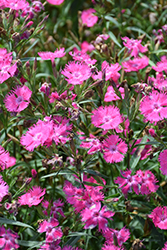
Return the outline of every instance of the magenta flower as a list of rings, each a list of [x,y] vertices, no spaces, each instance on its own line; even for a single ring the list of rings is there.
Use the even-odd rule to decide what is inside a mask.
[[[121,247],[120,247],[113,245],[104,244],[104,247],[103,245],[102,250],[125,250]]]
[[[131,39],[127,37],[123,37],[122,40],[126,41],[122,43],[124,44],[123,45],[127,48],[128,48],[128,50],[131,55],[132,56],[137,57],[139,53],[139,52],[144,53],[148,50],[146,47],[142,46],[141,42],[143,41],[141,40],[137,40],[136,38],[136,40],[131,38]]]
[[[24,85],[25,86],[18,86],[5,97],[4,101],[6,109],[10,112],[20,112],[26,108],[27,108],[30,102],[30,100],[32,92],[28,87]]]
[[[33,188],[31,189],[25,194],[21,196],[20,196],[18,200],[21,205],[28,205],[30,207],[34,205],[37,206],[39,204],[40,204],[44,197],[40,198],[45,194],[45,189],[42,190],[41,187],[39,187],[33,186],[35,187],[31,187]]]
[[[119,247],[123,246],[123,243],[127,241],[130,237],[130,233],[129,229],[128,229],[124,227],[120,230],[116,230],[111,228],[107,228],[104,232],[103,230],[103,236],[105,237],[106,241],[107,244],[110,245],[115,244],[114,240],[116,239],[117,242]]]
[[[0,203],[3,199],[3,197],[5,197],[8,193],[9,187],[5,181],[3,179],[1,175],[0,177]]]
[[[159,157],[160,167],[161,165],[160,169],[163,175],[167,175],[167,149],[165,150],[164,151],[160,153]]]
[[[66,53],[64,52],[65,48],[61,48],[61,49],[58,50],[58,49],[54,52],[38,52],[38,54],[42,59],[43,60],[51,60],[53,63],[55,58],[60,58],[64,56],[65,56]]]
[[[111,106],[100,106],[97,110],[93,110],[92,112],[93,114],[91,118],[93,123],[95,127],[99,127],[105,129],[103,130],[113,129],[117,128],[122,121],[122,118],[119,109],[117,107],[113,106],[109,105]]]
[[[63,0],[47,0],[47,2],[53,5],[59,5],[63,3],[65,1]]]
[[[70,61],[68,65],[66,64],[65,68],[61,73],[66,77],[66,81],[70,84],[75,85],[82,84],[83,82],[91,77],[91,72],[90,68],[87,64]]]
[[[98,19],[99,18],[92,13],[96,13],[97,12],[93,9],[91,8],[83,11],[82,12],[81,17],[82,23],[86,25],[87,27],[91,27],[95,25],[97,23]]]
[[[80,147],[84,148],[88,148],[89,150],[86,152],[89,154],[93,154],[99,151],[101,151],[102,147],[102,145],[100,141],[96,137],[91,134],[90,133],[90,137],[85,139],[87,140],[86,141],[82,141],[82,144],[81,142]]]
[[[154,87],[159,89],[161,91],[166,91],[167,89],[167,79],[165,75],[164,76],[162,72],[156,74],[156,78],[152,77],[148,77],[149,84],[150,83],[152,84],[153,82]]]
[[[13,232],[9,229],[5,229],[4,225],[3,227],[2,225],[0,228],[0,248],[4,250],[10,250],[19,248],[19,245],[17,243],[17,239],[19,238],[18,234]]]
[[[53,202],[53,206],[51,207],[50,216],[52,216],[56,219],[58,219],[59,216],[58,213],[63,217],[65,217],[65,215],[64,215],[62,207],[64,206],[64,203],[60,201],[62,200],[59,199]]]
[[[155,226],[156,227],[160,228],[161,229],[166,230],[167,228],[167,207],[156,207],[149,216],[149,218],[151,218],[152,219]]]
[[[107,91],[105,95],[104,100],[105,102],[109,102],[113,101],[120,100],[120,98],[115,92],[114,88],[112,86],[108,86]],[[117,90],[121,92],[120,93],[122,97],[123,100],[124,98],[124,88],[121,87]]]
[[[6,150],[1,146],[0,147],[0,164],[1,170],[3,170],[7,168],[12,167],[14,164],[15,166],[16,160],[15,158],[10,156],[8,151],[4,151]]]
[[[115,213],[109,210],[108,210],[106,206],[103,206],[101,210],[101,203],[99,202],[97,203],[96,203],[92,206],[89,208],[85,208],[85,209],[81,211],[82,221],[86,223],[85,224],[84,228],[87,229],[91,229],[97,226],[98,224],[99,231],[102,231],[106,229],[108,222],[106,218],[111,218]]]
[[[167,118],[167,95],[164,93],[160,93],[157,91],[155,91],[151,93],[150,92],[149,96],[145,96],[142,100],[140,104],[140,108],[139,109],[144,116],[145,116],[147,120],[153,122],[157,122],[164,119],[165,118]]]
[[[161,249],[163,250],[167,250],[167,242],[165,242],[164,246],[165,247]]]
[[[122,62],[122,64],[124,68],[125,72],[137,71],[146,67],[147,65],[148,67],[149,59],[149,58],[145,56],[141,58],[138,58],[140,57],[135,58],[132,60],[130,60]]]
[[[58,220],[53,218],[49,218],[51,219],[49,221],[45,220],[41,223],[40,223],[38,231],[39,232],[41,233],[46,232],[46,243],[51,243],[55,241],[60,239],[63,235],[62,231],[60,227],[57,227],[59,224]],[[55,228],[56,227],[58,228]]]
[[[27,1],[23,0],[6,0],[4,1],[5,5],[5,8],[9,8],[13,10],[23,10],[29,6],[29,3]]]
[[[161,61],[159,62],[157,62],[156,66],[151,67],[156,71],[159,72],[165,71],[166,74],[167,72],[167,57],[166,56],[162,56],[161,59]]]
[[[103,156],[106,161],[107,162],[112,163],[117,162],[121,162],[123,160],[124,156],[126,153],[128,149],[128,148],[125,142],[120,139],[119,136],[115,135],[109,135],[107,139],[102,142],[102,146],[104,153],[104,155]]]

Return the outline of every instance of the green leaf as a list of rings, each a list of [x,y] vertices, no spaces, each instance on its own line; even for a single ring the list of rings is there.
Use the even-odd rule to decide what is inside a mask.
[[[105,16],[105,19],[113,23],[118,27],[122,25],[119,23],[118,22],[116,19],[110,16]]]
[[[33,230],[35,229],[31,226],[27,224],[17,221],[12,220],[5,218],[0,217],[0,223],[5,224],[14,225],[23,227],[27,227],[33,229]]]
[[[73,246],[71,247],[75,246],[75,245],[79,239],[80,239],[82,235],[78,235],[80,236],[73,236],[66,242],[65,246],[68,245]]]
[[[139,28],[135,27],[127,27],[126,30],[130,30],[135,31],[139,33],[140,36],[140,34],[144,34],[148,37],[147,38],[151,39],[151,38],[146,32]]]
[[[22,246],[29,247],[31,248],[29,249],[36,248],[41,247],[39,246],[43,243],[40,241],[32,241],[18,240],[18,244]]]
[[[121,44],[120,44],[114,34],[110,31],[108,31],[108,34],[110,37],[114,42],[116,44],[121,48],[122,48]]]

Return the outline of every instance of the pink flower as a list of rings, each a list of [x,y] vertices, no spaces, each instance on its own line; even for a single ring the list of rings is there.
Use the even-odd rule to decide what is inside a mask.
[[[155,227],[159,227],[161,229],[166,230],[167,228],[167,207],[156,207],[149,216],[149,218],[151,218],[152,219],[155,226]]]
[[[81,51],[84,53],[88,52],[87,51],[91,52],[96,48],[94,46],[86,41],[83,41],[81,45]]]
[[[167,149],[165,150],[164,151],[160,153],[159,157],[160,167],[161,165],[160,169],[163,175],[167,175]]]
[[[117,162],[121,162],[123,160],[124,156],[126,153],[128,149],[128,148],[125,142],[120,139],[119,136],[115,135],[109,135],[107,139],[102,142],[102,146],[104,153],[104,155],[103,156],[106,161],[107,162],[112,163]]]
[[[167,242],[165,242],[164,246],[165,247],[161,249],[163,250],[167,250]]]
[[[156,74],[156,78],[152,77],[148,77],[148,79],[149,83],[153,83],[154,87],[159,89],[161,91],[166,91],[167,89],[167,79],[165,75],[164,76],[162,72],[161,72]]]
[[[91,77],[91,71],[88,65],[84,63],[73,62],[69,62],[68,66],[66,63],[65,69],[61,72],[64,76],[65,76],[68,83],[74,85],[82,84],[83,82]]]
[[[156,71],[159,72],[165,71],[166,74],[167,72],[167,57],[166,56],[162,56],[161,59],[161,61],[159,62],[157,62],[156,66],[151,67]]]
[[[109,102],[113,101],[120,100],[120,98],[116,93],[113,87],[112,86],[108,86],[107,91],[105,95],[104,100],[105,102]],[[118,90],[118,93],[119,91],[122,97],[123,100],[124,98],[124,88],[120,87]]]
[[[53,202],[53,206],[51,208],[50,216],[54,215],[52,216],[56,219],[58,219],[59,216],[58,213],[63,217],[65,217],[65,215],[64,215],[62,207],[64,206],[64,203],[60,201],[62,200],[59,199]]]
[[[0,177],[0,202],[4,199],[2,198],[8,194],[9,187],[5,181],[3,179],[1,175]]]
[[[92,77],[94,80],[101,79],[102,79],[102,72],[105,72],[105,79],[106,81],[111,80],[112,80],[116,83],[118,80],[120,76],[121,75],[117,72],[121,69],[121,67],[118,63],[109,65],[109,63],[105,61],[104,60],[102,64],[101,68],[102,66],[102,71],[98,72],[98,75],[97,73],[92,75]]]
[[[87,140],[86,141],[82,141],[81,145],[79,146],[85,148],[91,148],[86,152],[89,154],[93,154],[99,151],[101,151],[102,147],[102,145],[100,141],[96,137],[91,134],[90,133],[90,137],[85,139]]]
[[[28,87],[24,85],[25,86],[18,86],[5,97],[4,102],[6,107],[9,112],[20,112],[26,108],[27,108],[30,102],[30,100],[32,92]]]
[[[6,230],[4,226],[1,226],[0,229],[0,248],[4,250],[10,250],[19,248],[19,245],[17,243],[17,238],[19,238],[18,234],[13,232],[9,229]]]
[[[58,49],[54,52],[38,52],[38,54],[42,59],[43,60],[51,60],[53,63],[55,58],[60,58],[64,56],[65,56],[66,53],[64,52],[65,48],[60,48],[58,51]]]
[[[140,108],[139,109],[141,112],[146,118],[148,120],[153,122],[157,122],[164,119],[165,118],[167,118],[167,95],[163,93],[159,93],[158,91],[155,91],[151,93],[150,92],[149,96],[145,96],[142,100],[140,104]]]
[[[29,3],[27,1],[23,0],[6,0],[4,1],[5,5],[5,8],[9,8],[13,10],[23,10],[29,6]]]
[[[143,40],[139,40],[135,39],[137,40],[131,38],[131,39],[127,37],[123,37],[122,40],[126,41],[122,43],[124,44],[123,45],[128,48],[129,53],[131,53],[131,56],[137,57],[139,53],[139,52],[144,53],[148,50],[147,48],[141,45],[141,41]]]
[[[102,250],[125,250],[117,246],[113,245],[104,244],[104,247],[103,245]]]
[[[106,206],[103,206],[101,210],[101,203],[99,202],[97,203],[95,203],[92,207],[88,208],[85,208],[85,209],[81,211],[82,221],[86,223],[85,224],[84,228],[87,229],[91,229],[97,226],[98,224],[99,231],[104,230],[106,229],[108,222],[106,218],[108,218],[112,217],[115,213],[109,210],[108,210]]]
[[[79,61],[83,63],[83,62],[89,66],[95,65],[94,64],[98,61],[95,59],[91,59],[91,57],[87,54],[84,52],[77,50],[72,53],[73,52],[69,52],[69,53],[73,58],[74,60]]]
[[[59,5],[63,3],[65,1],[63,0],[47,0],[47,2],[53,5]]]
[[[132,60],[130,60],[122,62],[122,64],[124,68],[125,72],[137,71],[144,68],[148,65],[149,61],[149,58],[145,56],[141,58],[137,57]]]
[[[41,224],[40,222],[40,225],[38,231],[39,232],[41,233],[46,232],[46,243],[51,243],[61,238],[63,235],[62,231],[60,227],[54,228],[59,225],[59,223],[57,219],[52,218],[51,217],[49,221],[44,220]]]
[[[114,245],[115,241],[116,241],[119,247],[123,246],[123,243],[127,241],[130,237],[130,233],[129,229],[128,229],[124,227],[120,230],[117,230],[109,228],[107,228],[104,232],[103,230],[103,235],[105,238],[107,242],[106,243],[110,245]]]
[[[25,194],[21,196],[20,196],[18,200],[21,205],[28,205],[30,207],[34,205],[37,206],[39,204],[40,204],[44,197],[40,198],[45,194],[45,189],[42,190],[41,187],[39,187],[33,186],[35,187],[31,187],[33,188],[31,189]]]
[[[86,25],[87,27],[91,27],[95,25],[97,23],[98,19],[99,18],[92,13],[96,13],[97,12],[93,9],[91,8],[83,11],[82,12],[81,17],[82,23]]]
[[[122,121],[122,116],[121,118],[120,112],[118,108],[110,105],[111,106],[100,106],[97,110],[93,110],[92,112],[93,114],[91,118],[94,125],[94,126],[99,127],[105,129],[103,130],[113,129],[117,128]]]
[[[15,158],[10,156],[8,151],[4,151],[6,150],[1,146],[0,147],[0,164],[1,170],[3,170],[7,168],[12,167],[14,164],[15,166],[16,160]]]

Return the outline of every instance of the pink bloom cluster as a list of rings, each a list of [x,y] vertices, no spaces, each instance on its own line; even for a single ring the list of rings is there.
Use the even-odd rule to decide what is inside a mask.
[[[146,47],[142,46],[141,41],[142,43],[142,40],[132,39],[131,37],[131,39],[127,37],[122,37],[123,42],[124,40],[123,44],[127,49],[128,47],[128,52],[129,52],[131,56],[137,57],[139,54],[139,52],[144,53],[148,50]]]
[[[162,151],[159,156],[159,157],[160,167],[161,165],[160,169],[163,175],[167,175],[167,149],[163,151]]]
[[[8,193],[9,187],[5,181],[3,179],[1,175],[0,177],[0,203],[2,201],[3,197],[5,197]]]
[[[89,66],[89,65],[93,65],[98,61],[95,59],[91,59],[91,57],[84,51],[86,50],[82,51],[84,50],[78,51],[80,50],[75,49],[73,53],[71,52],[68,53],[73,57],[74,60],[81,62],[83,62]]]
[[[114,245],[118,244],[116,245],[120,247],[123,247],[123,243],[127,241],[130,237],[130,233],[129,229],[128,229],[124,227],[120,230],[116,230],[111,228],[107,228],[103,233],[103,237],[104,236],[106,240],[104,248],[101,249],[111,249],[108,247],[112,247],[113,246],[113,249],[115,249],[114,247],[117,247]]]
[[[153,86],[161,91],[166,91],[167,89],[167,79],[165,75],[161,72],[160,72],[156,74],[156,78],[152,77],[148,77],[148,82],[151,84],[153,84]]]
[[[33,186],[35,187],[31,187],[33,188],[31,189],[25,194],[21,196],[20,196],[18,200],[21,205],[28,205],[30,207],[34,205],[37,206],[39,204],[40,204],[44,197],[40,198],[45,194],[45,189],[42,190],[41,187],[39,187]]]
[[[54,200],[53,204],[50,209],[50,217],[52,216],[53,218],[58,219],[59,215],[59,214],[63,217],[65,217],[65,215],[64,215],[62,207],[64,206],[64,203],[59,199],[55,201]],[[44,212],[43,213],[47,216],[48,216],[48,212],[49,202],[46,200],[42,202],[43,209],[44,208],[46,209],[42,211]]]
[[[14,164],[15,166],[16,160],[15,158],[10,156],[8,151],[4,151],[6,150],[1,146],[0,147],[0,164],[1,170],[3,170],[7,168],[12,167]]]
[[[167,250],[167,243],[166,241],[163,249],[162,247],[162,250]]]
[[[40,145],[44,145],[48,146],[52,145],[52,141],[54,141],[56,145],[60,142],[64,144],[69,140],[68,136],[72,127],[73,126],[68,124],[69,120],[60,116],[56,116],[51,119],[50,117],[45,118],[45,121],[38,120],[38,121],[35,126],[30,127],[26,134],[22,135],[21,139],[20,140],[21,144],[26,147],[27,150],[32,151],[37,147]]]
[[[99,231],[104,230],[106,229],[107,225],[108,222],[106,218],[111,218],[114,214],[115,213],[109,210],[108,210],[106,206],[101,207],[101,202],[99,201],[103,201],[104,197],[103,192],[102,194],[101,190],[103,187],[99,185],[95,187],[87,185],[86,182],[97,183],[94,179],[93,177],[89,178],[88,178],[84,175],[85,189],[81,187],[78,188],[72,185],[70,182],[66,181],[63,190],[67,196],[67,200],[69,204],[72,204],[75,208],[76,213],[80,212],[82,219],[82,220],[85,224],[84,228],[86,229],[91,228],[98,226],[99,230]]]
[[[19,248],[19,246],[17,242],[18,237],[19,238],[18,234],[13,232],[9,229],[6,230],[4,226],[1,226],[0,229],[0,248],[4,250],[10,250]]]
[[[132,187],[134,191],[137,194],[141,193],[142,195],[146,194],[145,195],[152,193],[150,192],[156,192],[159,186],[155,184],[157,183],[157,181],[154,175],[151,171],[147,170],[146,171],[138,170],[135,175],[131,175],[132,170],[125,170],[127,171],[123,171],[122,174],[123,177],[117,177],[115,181],[116,184],[119,184],[119,187],[125,196],[127,197],[128,192],[132,192]]]
[[[82,23],[86,25],[87,27],[91,27],[93,26],[97,23],[98,19],[99,18],[92,13],[96,13],[95,9],[89,8],[91,9],[89,9],[82,11],[81,17]]]
[[[31,94],[32,96],[32,91],[25,85],[23,86],[18,86],[5,97],[4,102],[6,107],[9,112],[20,112],[26,108],[27,108],[30,102]]]
[[[161,61],[159,62],[157,62],[156,66],[151,67],[156,71],[159,72],[165,71],[163,72],[167,73],[167,57],[166,56],[162,56],[161,59]]]
[[[16,63],[12,64],[12,52],[8,53],[7,54],[7,50],[4,48],[0,48],[0,83],[2,83],[8,79],[8,78],[13,77],[16,71],[17,67]]]
[[[139,109],[144,116],[145,116],[147,120],[153,122],[157,122],[164,119],[165,118],[167,118],[167,95],[164,93],[160,93],[157,91],[153,91],[153,92],[148,95],[149,96],[144,96],[140,104],[140,108]]]
[[[156,207],[149,216],[149,218],[151,218],[152,219],[155,226],[165,230],[167,229],[167,207]]]
[[[120,100],[120,98],[116,93],[113,87],[112,86],[108,86],[107,91],[105,95],[104,100],[105,102],[109,102],[113,101]],[[122,98],[123,100],[124,98],[124,88],[120,87],[118,90],[118,93],[119,91]]]

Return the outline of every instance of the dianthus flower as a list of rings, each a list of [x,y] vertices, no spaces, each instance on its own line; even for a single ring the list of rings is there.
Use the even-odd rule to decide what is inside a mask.
[[[120,100],[120,98],[116,93],[113,87],[112,86],[108,86],[107,91],[105,95],[104,100],[105,102],[109,102],[113,101]],[[117,90],[120,92],[122,99],[124,99],[124,88],[121,87]]]
[[[63,3],[65,1],[63,0],[48,0],[46,1],[53,5],[59,5]]]
[[[59,199],[53,202],[53,206],[51,207],[50,216],[52,216],[56,219],[58,219],[59,216],[58,213],[62,216],[65,217],[65,215],[64,215],[62,207],[64,206],[64,203],[60,201],[62,200]]]
[[[5,181],[3,179],[1,175],[0,178],[0,202],[1,202],[4,196],[8,194],[9,187]]]
[[[146,67],[147,65],[148,67],[149,59],[149,58],[145,56],[141,58],[137,57],[132,60],[130,60],[122,62],[122,64],[124,68],[125,72],[137,71]]]
[[[78,50],[76,51],[72,52],[74,53],[70,52],[69,53],[73,58],[76,62],[77,61],[83,62],[89,66],[91,65],[91,66],[95,64],[97,61],[96,59],[91,59],[91,57],[87,54],[84,52]]]
[[[6,96],[4,100],[5,106],[9,112],[20,112],[26,108],[27,108],[30,102],[30,100],[32,92],[28,87],[24,85],[25,86],[18,86],[12,91],[7,95]]]
[[[124,249],[117,246],[113,245],[104,244],[104,247],[103,245],[102,250],[122,250]]]
[[[14,249],[12,250],[19,248],[19,246],[17,240],[19,238],[18,234],[13,232],[9,229],[5,229],[4,225],[3,227],[2,225],[0,228],[0,248],[4,250],[10,250]]]
[[[157,181],[155,177],[151,171],[147,170],[146,171],[138,170],[135,175],[132,176],[131,174],[131,170],[127,170],[127,171],[122,172],[123,179],[122,177],[117,177],[115,181],[116,184],[119,184],[119,189],[120,187],[122,191],[125,196],[127,196],[128,192],[132,192],[132,187],[134,191],[137,194],[141,193],[142,195],[146,194],[146,195],[151,193],[152,192],[156,192],[159,186],[157,185],[156,184]]]
[[[114,106],[100,106],[97,110],[93,110],[92,112],[93,114],[91,118],[93,123],[95,127],[99,127],[105,129],[103,130],[114,129],[118,127],[121,122],[122,124],[122,118],[120,112],[118,108]]]
[[[63,250],[82,250],[82,249],[77,247],[75,248],[71,246],[66,246],[61,249]]]
[[[98,19],[99,18],[92,13],[96,13],[95,9],[89,8],[91,9],[89,9],[82,11],[81,17],[82,23],[86,25],[87,27],[91,27],[93,26],[97,23]]]
[[[89,208],[86,208],[83,210],[81,212],[82,221],[86,223],[85,224],[84,228],[87,229],[91,229],[97,226],[98,225],[99,232],[100,231],[102,231],[106,229],[108,222],[106,218],[111,218],[115,213],[109,210],[108,210],[106,206],[103,206],[101,210],[101,203],[99,202],[97,203],[96,203]]]
[[[13,10],[23,10],[29,6],[29,3],[27,1],[23,0],[6,0],[4,1],[5,5],[5,8],[9,8]]]
[[[88,41],[83,41],[81,45],[81,51],[84,53],[88,52],[86,51],[92,52],[95,48],[92,44],[87,42]]]
[[[51,60],[53,62],[55,58],[59,58],[63,57],[66,53],[64,52],[65,48],[60,48],[62,49],[58,49],[54,52],[45,52],[47,51],[43,52],[38,52],[38,54],[42,59],[43,60]]]
[[[162,55],[161,60],[160,62],[157,62],[156,66],[152,66],[152,67],[155,71],[160,72],[165,71],[166,74],[167,72],[167,57],[165,56],[163,56]]]
[[[42,145],[43,146],[46,142],[48,140],[52,140],[53,128],[53,123],[45,122],[39,120],[36,125],[33,126],[29,128],[29,130],[24,134],[22,136],[20,140],[20,142],[28,151],[32,151],[37,147],[40,145]]]
[[[15,158],[10,156],[8,151],[4,151],[6,150],[1,146],[0,147],[0,166],[1,170],[3,170],[7,168],[12,167],[14,164],[15,166],[16,160]]]
[[[8,78],[13,77],[16,71],[17,67],[16,63],[15,62],[12,66],[12,52],[8,53],[7,54],[7,50],[3,48],[0,48],[0,83],[2,83],[8,79]]]
[[[18,200],[21,205],[28,205],[30,207],[34,205],[37,206],[39,204],[40,204],[44,197],[40,197],[43,196],[45,193],[45,189],[42,190],[41,187],[39,187],[33,186],[35,187],[31,187],[33,188],[31,189],[25,194],[21,196],[20,196]]]
[[[151,218],[152,219],[155,226],[156,227],[160,227],[158,228],[166,230],[167,228],[167,207],[156,207],[149,216],[149,218]]]
[[[55,241],[59,240],[63,235],[62,231],[60,227],[57,227],[59,224],[58,220],[54,218],[50,218],[50,220],[49,221],[45,220],[41,223],[40,223],[38,231],[39,232],[41,233],[46,232],[46,243],[53,243]]]
[[[88,148],[90,149],[86,152],[89,154],[93,154],[99,151],[101,151],[102,147],[102,145],[99,139],[98,139],[94,136],[91,134],[90,134],[88,139],[87,137],[85,141],[82,141],[81,145],[80,143],[80,147],[84,148]]]
[[[140,108],[139,109],[144,116],[145,116],[147,120],[153,122],[157,122],[164,119],[165,118],[167,118],[167,95],[164,93],[159,93],[158,91],[154,91],[147,96],[145,96],[142,100],[140,104]]]
[[[35,0],[31,3],[31,7],[30,5],[26,7],[22,13],[21,14],[22,17],[24,17],[28,15],[29,20],[30,19],[33,19],[35,17],[36,11],[37,13],[40,12],[42,10],[44,10],[44,6],[40,1],[36,0]]]
[[[112,64],[109,65],[109,63],[105,61],[102,64],[101,69],[102,67],[102,71],[96,72],[96,74],[93,74],[92,77],[94,80],[101,79],[102,79],[102,75],[103,73],[101,72],[105,72],[105,80],[107,81],[112,79],[115,83],[117,82],[120,76],[120,73],[117,72],[121,69],[121,67],[118,63]]]
[[[139,52],[144,53],[148,50],[148,49],[141,44],[142,40],[132,39],[131,37],[131,39],[127,37],[122,37],[122,40],[126,41],[122,43],[124,44],[123,45],[127,48],[128,48],[128,52],[132,55],[131,56],[137,57],[139,53]]]
[[[124,156],[124,154],[126,154],[128,148],[125,142],[120,139],[118,135],[109,135],[107,139],[102,142],[102,147],[104,154],[103,156],[106,161],[107,162],[112,163],[117,162],[121,162],[123,160]]]
[[[165,242],[164,246],[165,247],[161,249],[163,250],[167,250],[167,242]]]
[[[108,245],[112,245],[113,244],[114,246],[115,241],[116,241],[119,247],[123,246],[123,243],[127,241],[130,237],[130,233],[129,229],[128,229],[124,227],[120,230],[116,230],[111,228],[106,228],[105,232],[104,230],[103,233],[104,238],[105,236],[106,242]]]
[[[71,61],[68,65],[66,64],[65,68],[61,73],[66,77],[66,81],[70,84],[75,85],[82,84],[83,82],[91,77],[91,71],[88,65],[84,63],[80,63]]]
[[[154,87],[160,90],[161,91],[166,91],[167,89],[167,79],[165,75],[161,72],[156,74],[156,78],[152,77],[148,77],[148,81],[149,83],[153,83]]]
[[[163,175],[167,175],[167,149],[165,150],[164,151],[160,153],[159,157],[160,167],[161,165],[160,169]]]

